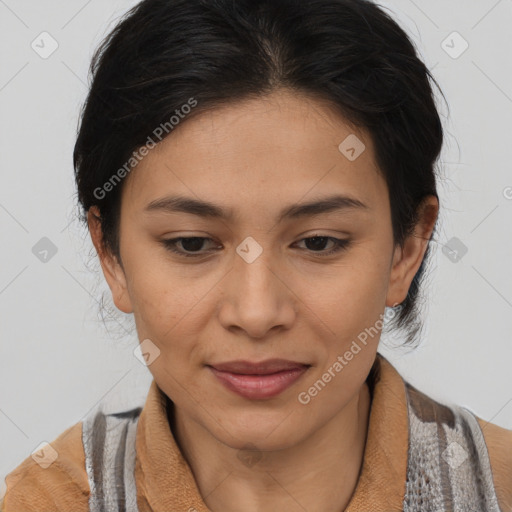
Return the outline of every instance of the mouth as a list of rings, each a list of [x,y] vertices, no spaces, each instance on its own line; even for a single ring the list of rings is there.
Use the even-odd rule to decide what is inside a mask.
[[[207,366],[220,383],[233,392],[248,399],[259,400],[272,398],[282,393],[303,376],[311,365],[282,359],[273,359],[260,362],[241,361],[241,360],[215,364]]]

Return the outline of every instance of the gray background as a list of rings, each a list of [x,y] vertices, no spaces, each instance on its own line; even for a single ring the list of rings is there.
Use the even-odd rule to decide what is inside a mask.
[[[94,48],[113,26],[117,18],[137,2],[118,0],[0,0],[0,160],[0,222],[1,228],[0,303],[0,474],[2,478],[45,441],[50,441],[84,417],[102,398],[125,404],[145,398],[151,378],[149,372],[132,354],[137,342],[131,318],[118,313],[107,303],[107,329],[98,317],[98,305],[105,287],[85,229],[77,222],[71,158],[79,110],[87,91],[87,69]],[[382,1],[411,35],[447,97],[450,112],[440,103],[447,134],[439,186],[442,204],[441,222],[434,248],[425,313],[427,325],[420,347],[413,352],[391,347],[401,339],[389,339],[380,350],[409,381],[434,398],[467,406],[482,418],[512,429],[511,343],[512,283],[512,248],[510,222],[512,215],[511,130],[512,110],[512,0],[415,0]],[[467,247],[462,257],[451,251]],[[49,56],[42,53],[51,51],[53,43],[59,47]]]

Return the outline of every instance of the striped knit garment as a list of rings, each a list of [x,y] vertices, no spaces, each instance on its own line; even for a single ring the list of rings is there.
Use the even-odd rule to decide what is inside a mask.
[[[498,503],[493,483],[489,458],[483,435],[477,420],[471,411],[461,407],[442,405],[405,382],[409,423],[409,447],[406,488],[402,512],[501,512]],[[89,512],[138,512],[134,473],[135,463],[135,442],[137,423],[141,411],[140,407],[116,414],[104,414],[99,406],[83,421],[83,442],[90,489]]]

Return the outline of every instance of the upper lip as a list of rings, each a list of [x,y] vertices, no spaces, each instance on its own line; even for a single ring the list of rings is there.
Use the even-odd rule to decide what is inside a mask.
[[[252,375],[266,375],[282,371],[305,368],[311,365],[283,359],[271,359],[258,362],[254,362],[242,360],[238,360],[221,363],[211,364],[211,367],[219,371],[239,374]]]

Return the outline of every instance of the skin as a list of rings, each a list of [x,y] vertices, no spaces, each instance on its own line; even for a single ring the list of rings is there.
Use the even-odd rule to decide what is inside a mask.
[[[376,355],[380,334],[370,337],[359,353],[307,404],[300,403],[297,396],[310,388],[365,329],[375,325],[387,307],[402,302],[421,263],[438,214],[437,198],[425,198],[414,234],[400,247],[393,244],[390,208],[386,183],[376,167],[372,141],[365,131],[355,129],[324,102],[281,89],[265,97],[229,104],[185,120],[138,164],[123,184],[120,229],[120,262],[103,248],[97,208],[89,210],[89,229],[116,306],[123,312],[134,314],[139,340],[150,339],[161,353],[149,366],[156,382],[175,404],[174,434],[192,470],[205,503],[213,512],[286,510],[343,511],[355,490],[363,458],[371,397],[365,381]],[[238,396],[223,386],[205,365],[239,359],[255,361],[279,357],[311,365],[304,375],[283,393],[271,399],[252,400]],[[218,204],[234,211],[233,219],[202,218],[186,212],[143,211],[152,200],[177,194]],[[345,209],[278,222],[278,214],[285,206],[320,199],[336,193],[360,199],[368,208]],[[211,238],[198,248],[177,245],[179,250],[204,252],[198,259],[180,256],[165,248],[160,240],[183,236]],[[349,134],[356,134],[367,148],[355,161],[349,161],[337,147]],[[245,261],[235,250],[250,235],[264,250],[251,264]],[[334,244],[328,239],[316,246],[303,240],[314,235],[351,240],[347,249],[322,257]],[[246,455],[253,455],[256,462],[247,463]]]

